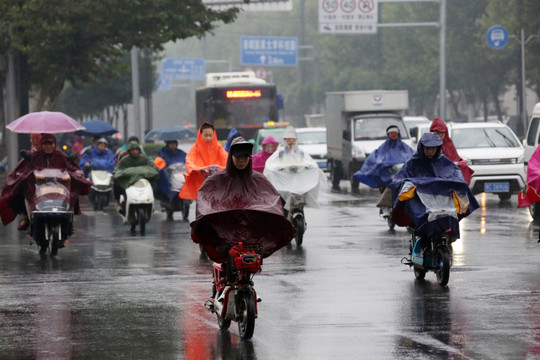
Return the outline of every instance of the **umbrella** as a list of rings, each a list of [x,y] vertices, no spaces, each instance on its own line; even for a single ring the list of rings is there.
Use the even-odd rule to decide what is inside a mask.
[[[41,112],[35,112],[29,113],[17,119],[6,126],[10,130],[16,133],[67,133],[79,130],[84,130],[84,127],[79,123],[67,115],[61,112],[55,112],[43,111]]]
[[[155,141],[183,140],[190,138],[195,138],[196,134],[191,130],[185,127],[178,125],[174,125],[172,126],[158,128],[151,130],[144,138],[146,142]]]
[[[106,136],[114,134],[119,131],[108,123],[104,121],[96,119],[97,120],[93,120],[83,123],[82,125],[85,129],[76,132],[76,135],[85,136],[90,136],[99,137]]]

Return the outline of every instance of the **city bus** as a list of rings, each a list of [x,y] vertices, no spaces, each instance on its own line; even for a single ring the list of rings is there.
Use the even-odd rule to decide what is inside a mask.
[[[197,128],[205,121],[214,124],[217,134],[218,140],[225,141],[231,128],[235,128],[247,139],[251,139],[257,130],[267,122],[277,122],[279,116],[276,86],[256,77],[254,72],[242,72],[212,73],[206,74],[206,86],[196,89],[196,104]]]

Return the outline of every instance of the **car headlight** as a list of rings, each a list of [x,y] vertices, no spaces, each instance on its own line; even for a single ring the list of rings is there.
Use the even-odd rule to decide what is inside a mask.
[[[467,158],[462,158],[465,162],[466,160],[466,163],[470,166],[471,166],[473,162],[471,162],[473,161]]]
[[[517,164],[518,163],[524,163],[524,155],[522,155],[520,156],[516,159]]]
[[[352,154],[353,158],[365,158],[366,156],[366,155],[362,149],[355,145],[353,145],[352,148]]]

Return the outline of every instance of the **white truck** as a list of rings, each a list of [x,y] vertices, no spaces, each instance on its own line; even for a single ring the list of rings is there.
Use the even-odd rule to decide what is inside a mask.
[[[408,132],[403,121],[402,116],[408,108],[408,91],[404,90],[395,91],[383,90],[373,90],[371,91],[358,91],[328,92],[325,99],[327,136],[327,156],[333,190],[339,190],[339,184],[342,179],[351,180],[351,192],[358,192],[359,183],[352,179],[352,175],[361,168],[367,156],[384,142],[387,137],[386,130],[391,124],[399,127],[402,140],[412,147]]]
[[[538,147],[540,140],[540,103],[537,103],[534,107],[532,116],[529,123],[527,133],[525,139],[523,139],[523,143],[525,151],[524,161],[526,165],[527,164],[536,148]]]

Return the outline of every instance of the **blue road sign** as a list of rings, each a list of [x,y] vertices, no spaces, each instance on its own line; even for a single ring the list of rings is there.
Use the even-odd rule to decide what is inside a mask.
[[[245,66],[249,65],[262,66],[297,66],[298,56],[298,37],[256,37],[241,37],[241,65]]]
[[[162,65],[161,76],[165,79],[170,81],[175,80],[205,80],[205,58],[164,58],[162,61]]]
[[[500,26],[492,26],[487,33],[487,41],[488,45],[494,49],[499,49],[505,47],[508,42],[509,37],[507,31],[504,27]]]

